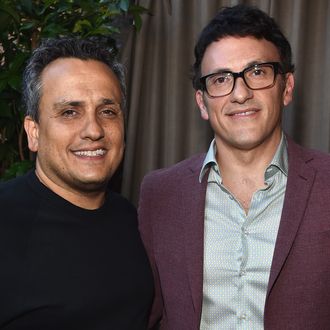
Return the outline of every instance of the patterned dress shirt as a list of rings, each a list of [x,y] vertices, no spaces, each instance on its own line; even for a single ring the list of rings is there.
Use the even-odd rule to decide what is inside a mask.
[[[286,187],[288,168],[287,149],[285,136],[282,135],[281,141],[273,158],[266,170],[264,175],[266,188],[256,191],[252,198],[249,210],[247,214],[239,202],[222,183],[221,172],[216,161],[216,145],[213,139],[205,159],[200,174],[200,181],[210,168],[207,187],[205,213],[204,254],[203,299],[201,325],[200,329],[204,330],[235,329],[245,329],[254,330],[263,329],[263,318],[265,301],[274,249],[280,221]]]

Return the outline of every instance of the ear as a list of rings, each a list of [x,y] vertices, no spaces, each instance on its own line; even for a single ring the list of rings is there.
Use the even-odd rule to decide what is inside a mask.
[[[294,77],[292,73],[288,73],[286,79],[285,84],[285,88],[283,92],[283,102],[284,106],[286,106],[291,102],[293,97],[294,83]]]
[[[195,96],[196,102],[199,108],[202,119],[207,120],[209,120],[209,116],[206,105],[205,105],[203,93],[201,90],[197,90],[195,94]]]
[[[24,128],[26,132],[28,141],[28,146],[31,151],[36,152],[38,151],[39,128],[39,127],[38,123],[29,116],[26,116],[24,120]]]

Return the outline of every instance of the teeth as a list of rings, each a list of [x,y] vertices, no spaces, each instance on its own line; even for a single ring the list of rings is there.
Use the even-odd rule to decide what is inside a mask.
[[[246,112],[234,114],[236,116],[247,116],[251,114],[255,113],[255,111],[248,111]]]
[[[105,150],[103,149],[98,149],[97,150],[89,151],[91,150],[82,151],[78,151],[74,153],[79,156],[93,157],[100,156],[105,154]]]

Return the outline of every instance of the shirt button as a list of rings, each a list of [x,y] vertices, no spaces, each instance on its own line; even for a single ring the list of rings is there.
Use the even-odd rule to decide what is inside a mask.
[[[247,315],[244,313],[242,313],[239,317],[239,319],[244,320],[248,319],[247,318]]]
[[[245,235],[248,235],[249,233],[249,231],[245,228],[243,226],[242,230]]]
[[[246,275],[246,271],[245,270],[241,270],[239,273],[239,276],[243,276]]]

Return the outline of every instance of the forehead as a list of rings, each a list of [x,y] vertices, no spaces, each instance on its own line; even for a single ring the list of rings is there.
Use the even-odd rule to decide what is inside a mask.
[[[75,92],[79,92],[108,93],[119,98],[121,97],[120,84],[116,76],[108,66],[102,62],[95,60],[83,60],[76,58],[60,58],[47,65],[42,72],[41,79],[43,94],[47,93],[56,94],[74,94]]]
[[[250,64],[254,62],[280,61],[279,51],[274,44],[264,39],[257,39],[254,37],[238,37],[228,36],[212,43],[207,47],[202,60],[201,66],[202,76],[216,71],[220,69],[226,69],[234,71],[240,71]]]

